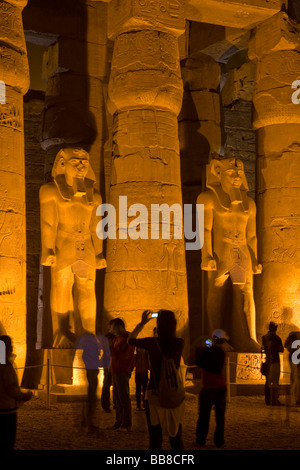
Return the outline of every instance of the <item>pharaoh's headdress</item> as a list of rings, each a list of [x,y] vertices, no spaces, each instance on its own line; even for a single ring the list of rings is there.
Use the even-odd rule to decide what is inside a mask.
[[[80,148],[75,148],[70,147],[61,149],[57,154],[53,166],[52,171],[52,175],[55,182],[63,198],[69,200],[75,192],[74,187],[70,187],[66,182],[65,177],[65,169],[63,164],[62,166],[62,159],[66,160],[67,156],[65,151],[71,149],[74,153],[74,157],[77,157],[79,153],[84,153],[89,159],[89,155],[84,149]],[[83,188],[78,192],[85,193],[89,204],[93,202],[93,196],[94,186],[96,179],[94,172],[90,164],[89,165],[88,172],[83,182]]]

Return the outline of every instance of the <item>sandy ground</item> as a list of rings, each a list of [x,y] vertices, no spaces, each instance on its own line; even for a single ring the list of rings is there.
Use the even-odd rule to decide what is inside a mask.
[[[122,451],[148,450],[148,438],[146,422],[144,412],[136,410],[134,397],[132,397],[133,428],[131,433],[106,429],[114,423],[114,412],[108,414],[103,412],[98,402],[96,420],[100,428],[100,433],[92,435],[78,430],[82,406],[81,402],[65,403],[53,403],[48,410],[45,401],[40,398],[34,397],[31,401],[26,403],[19,409],[17,437],[15,450],[93,450]],[[289,406],[286,397],[281,397],[281,401],[287,406],[275,407],[269,407],[264,404],[263,396],[239,396],[231,398],[227,405],[225,435],[226,442],[222,450],[300,450],[300,408]],[[198,413],[198,399],[196,394],[187,393],[185,416],[183,427],[183,436],[186,451],[207,450],[221,452],[213,446],[212,435],[214,428],[214,414],[212,414],[209,434],[206,446],[200,449],[195,443],[195,430]],[[165,450],[169,449],[167,437],[164,441]]]

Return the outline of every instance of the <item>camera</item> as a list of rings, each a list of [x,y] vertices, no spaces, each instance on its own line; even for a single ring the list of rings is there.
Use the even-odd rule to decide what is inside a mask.
[[[158,312],[154,312],[151,314],[151,318],[157,318],[158,316]]]
[[[207,347],[211,347],[212,345],[212,340],[211,339],[207,339],[205,342],[205,344]]]

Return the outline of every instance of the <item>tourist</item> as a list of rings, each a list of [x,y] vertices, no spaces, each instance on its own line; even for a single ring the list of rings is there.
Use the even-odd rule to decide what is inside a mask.
[[[226,349],[225,345],[228,338],[224,330],[218,329],[213,332],[211,341],[209,340],[205,346],[196,351],[196,364],[201,368],[202,376],[202,385],[199,397],[199,414],[196,429],[196,441],[198,445],[203,446],[205,445],[209,428],[210,416],[213,405],[215,409],[216,426],[213,437],[214,443],[218,448],[224,445],[224,428],[226,404],[227,381],[226,376]]]
[[[23,392],[20,388],[17,375],[13,366],[13,359],[14,361],[12,341],[10,337],[6,335],[1,335],[0,339],[5,345],[6,357],[5,364],[0,363],[0,427],[1,431],[0,448],[2,450],[13,450],[15,444],[17,425],[17,410],[22,403],[31,399],[33,395],[31,391]]]
[[[86,374],[88,385],[86,409],[83,416],[82,426],[87,428],[89,433],[100,430],[94,423],[95,414],[97,402],[97,393],[99,369],[102,367],[108,367],[110,362],[110,351],[108,339],[100,333],[96,335],[87,332],[77,339],[74,349],[77,350],[82,350],[82,357],[86,370]]]
[[[300,331],[292,331],[288,336],[283,346],[288,350],[289,354],[289,359],[291,376],[290,377],[291,394],[293,401],[296,406],[300,406],[300,373],[299,354],[293,355],[299,347],[300,341]],[[295,340],[298,343],[294,343]]]
[[[181,360],[184,342],[183,339],[176,337],[176,319],[173,311],[163,310],[159,310],[157,318],[157,337],[136,338],[143,328],[152,318],[152,312],[147,310],[143,312],[141,321],[130,334],[128,338],[129,344],[138,348],[142,348],[148,351],[150,364],[150,377],[147,391],[145,404],[149,435],[150,445],[148,449],[158,451],[162,449],[163,433],[168,435],[172,450],[179,451],[183,449],[182,432],[182,424],[184,408],[184,402],[175,409],[168,409],[153,403],[150,399],[152,395],[156,390],[160,380],[160,374],[163,357],[173,358],[176,368],[179,369]]]
[[[104,375],[101,396],[101,405],[104,412],[109,413],[111,412],[110,405],[110,389],[112,385],[112,375],[108,365],[107,367],[104,367],[104,371],[103,369]],[[108,339],[110,350],[111,350],[113,342],[113,340],[115,336],[112,332],[112,326],[113,320],[111,320],[110,319],[108,333],[107,331],[106,338]],[[115,408],[115,404],[114,402],[114,406]]]
[[[132,425],[131,404],[129,382],[134,366],[134,347],[127,344],[127,340],[129,333],[125,330],[125,325],[122,319],[117,318],[112,321],[112,332],[115,336],[112,343],[110,369],[112,374],[113,388],[116,410],[116,417],[113,429],[118,429],[127,431],[131,431]]]
[[[276,334],[277,326],[272,320],[269,324],[269,330],[267,334],[262,337],[262,351],[266,356],[266,361],[268,369],[267,371],[265,387],[265,403],[268,405],[273,405],[277,406],[281,404],[279,400],[279,390],[280,368],[280,358],[279,353],[282,353],[284,350],[282,342],[280,337]]]

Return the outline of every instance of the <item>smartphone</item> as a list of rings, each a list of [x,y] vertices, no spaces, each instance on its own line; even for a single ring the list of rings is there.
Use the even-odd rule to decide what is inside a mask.
[[[207,339],[205,342],[205,344],[207,347],[211,347],[212,345],[212,340],[211,339]]]
[[[154,312],[151,314],[151,318],[157,318],[158,316],[158,312]]]

